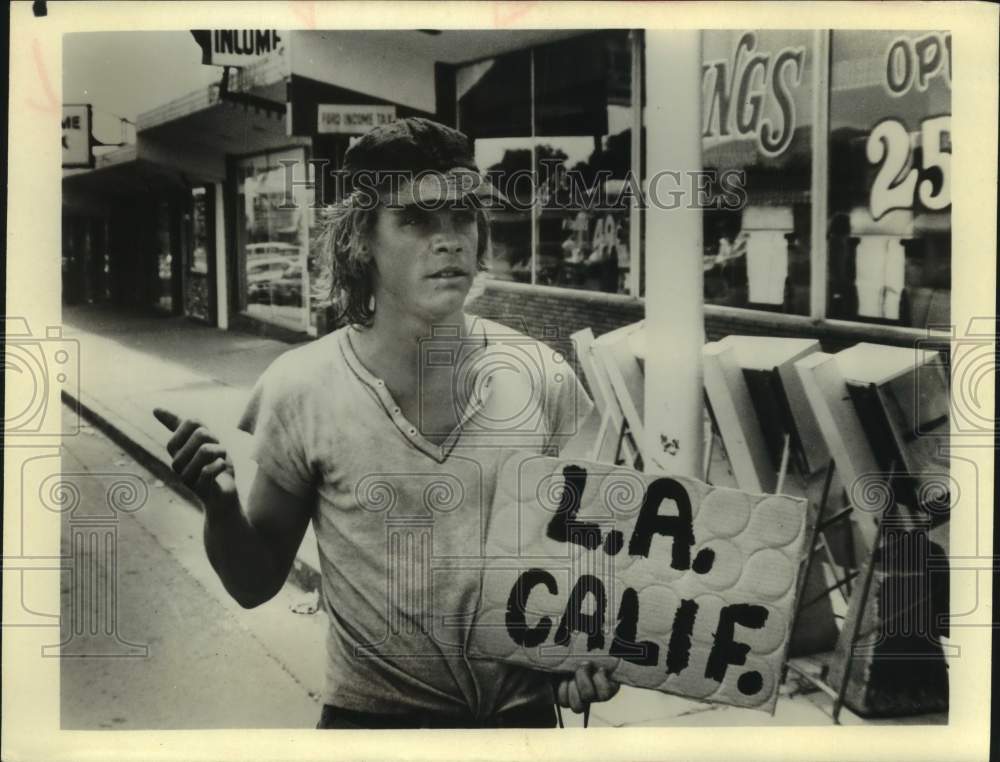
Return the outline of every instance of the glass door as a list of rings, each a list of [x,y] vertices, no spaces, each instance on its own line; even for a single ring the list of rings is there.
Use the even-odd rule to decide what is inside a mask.
[[[299,184],[306,171],[304,148],[296,148],[243,159],[238,166],[239,262],[243,270],[241,302],[242,311],[248,316],[295,331],[311,332],[308,307],[309,273],[307,258],[309,247],[309,216],[314,188],[287,182],[286,172]]]

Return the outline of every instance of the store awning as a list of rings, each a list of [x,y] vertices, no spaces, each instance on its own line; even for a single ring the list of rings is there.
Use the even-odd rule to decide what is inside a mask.
[[[70,171],[65,173],[62,183],[64,208],[90,212],[104,212],[117,198],[185,190],[200,179],[185,174],[175,167],[158,163],[140,156],[134,144],[96,158],[96,166],[93,170]]]
[[[140,150],[159,163],[171,164],[194,160],[205,174],[218,179],[225,178],[224,155],[256,153],[286,146],[297,141],[288,139],[286,122],[287,100],[288,96],[286,78],[282,71],[268,64],[231,72],[227,80],[220,69],[219,81],[138,116],[137,129]]]
[[[270,92],[271,98],[251,92],[246,100],[227,100],[220,97],[220,88],[216,85],[169,103],[154,111],[141,115],[138,120],[140,144],[147,140],[174,145],[187,149],[193,146],[204,151],[235,154],[259,152],[288,144],[285,120],[284,83],[281,83],[281,101],[271,99],[278,96],[278,92]]]

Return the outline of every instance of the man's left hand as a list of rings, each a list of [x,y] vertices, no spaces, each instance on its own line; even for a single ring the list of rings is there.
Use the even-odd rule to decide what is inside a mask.
[[[595,701],[606,701],[616,695],[620,688],[620,683],[609,676],[606,670],[602,667],[595,667],[591,662],[585,662],[579,666],[572,675],[560,678],[557,685],[556,697],[559,706],[571,708],[575,713],[582,713],[588,705]]]

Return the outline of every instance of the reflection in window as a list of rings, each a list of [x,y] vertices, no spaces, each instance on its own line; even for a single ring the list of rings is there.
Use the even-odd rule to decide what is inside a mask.
[[[209,229],[209,201],[206,186],[192,187],[192,217],[191,221],[192,241],[192,249],[190,267],[191,273],[207,274],[209,270],[209,253],[211,245],[210,235],[214,232]]]
[[[935,32],[848,31],[833,31],[831,49],[829,243],[827,317],[921,327],[949,323],[951,247],[950,189],[951,35]]]
[[[629,234],[632,214],[627,196],[619,199],[632,166],[631,135],[633,118],[631,84],[631,43],[628,31],[590,33],[463,67],[456,74],[459,127],[474,140],[477,163],[512,202],[509,207],[492,212],[492,245],[487,274],[493,278],[615,293],[626,293],[630,265]],[[504,71],[506,78],[496,91],[490,91]]]
[[[171,315],[174,309],[173,290],[173,244],[171,207],[168,201],[162,200],[156,203],[155,220],[155,231],[157,274],[156,309]]]
[[[531,136],[530,66],[530,51],[524,50],[462,67],[456,73],[456,87],[459,125],[467,135],[479,138]]]
[[[810,304],[810,207],[813,51],[810,31],[707,31],[702,34],[703,47],[702,114],[703,162],[706,170],[721,173],[728,170],[745,171],[746,204],[740,209],[728,208],[724,201],[704,211],[704,285],[706,302],[808,315]]]
[[[245,314],[297,331],[306,331],[314,324],[307,310],[309,228],[312,222],[313,187],[302,185],[306,167],[304,153],[300,148],[241,160],[238,174],[238,204],[240,245],[243,257],[243,293]],[[293,161],[293,204],[286,203],[286,169],[282,162]]]

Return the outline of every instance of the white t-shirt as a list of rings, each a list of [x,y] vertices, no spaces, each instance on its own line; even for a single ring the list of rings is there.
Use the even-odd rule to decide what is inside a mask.
[[[506,447],[555,455],[591,409],[590,401],[564,356],[541,343],[488,320],[475,319],[456,353],[454,343],[432,338],[420,344],[424,366],[449,362],[457,368],[456,401],[460,406],[459,425],[439,446],[424,437],[417,422],[407,421],[384,384],[361,364],[350,338],[359,329],[348,327],[281,355],[258,380],[239,427],[255,435],[254,456],[260,468],[291,494],[316,498],[313,522],[319,548],[324,606],[330,618],[325,703],[360,711],[395,713],[421,710],[486,717],[518,706],[550,698],[549,676],[506,663],[468,658],[465,653],[480,595],[484,541],[501,455]]]

